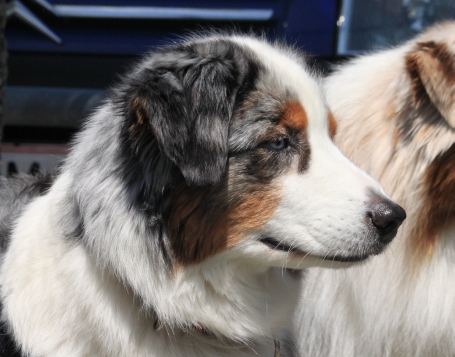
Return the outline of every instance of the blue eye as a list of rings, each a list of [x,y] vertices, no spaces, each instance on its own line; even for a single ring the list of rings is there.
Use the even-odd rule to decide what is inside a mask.
[[[280,138],[276,140],[269,143],[270,147],[275,150],[282,150],[288,147],[289,145],[289,140],[286,138]]]

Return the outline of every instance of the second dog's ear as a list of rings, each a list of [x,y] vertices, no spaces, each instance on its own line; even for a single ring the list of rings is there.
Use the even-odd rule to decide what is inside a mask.
[[[412,85],[413,95],[416,105],[419,105],[424,98],[428,97],[446,120],[450,126],[455,127],[455,55],[446,44],[432,41],[418,43],[415,49],[406,56],[406,65],[412,81]]]
[[[158,143],[161,152],[179,168],[188,184],[200,186],[214,184],[220,180],[226,168],[228,152],[228,130],[237,94],[245,77],[240,68],[239,61],[244,61],[238,49],[234,49],[230,43],[211,43],[194,44],[156,54],[154,62],[135,75],[136,80],[129,92],[129,113],[135,116],[134,123],[146,123]],[[137,131],[135,135],[142,136],[142,132]]]

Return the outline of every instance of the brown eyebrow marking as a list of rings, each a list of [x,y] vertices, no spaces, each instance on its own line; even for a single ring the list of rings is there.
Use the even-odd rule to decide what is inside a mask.
[[[260,229],[270,218],[276,210],[280,201],[280,187],[272,184],[262,185],[258,183],[257,187],[251,187],[249,192],[243,193],[237,203],[228,204],[228,188],[208,189],[191,187],[181,187],[172,198],[173,209],[169,220],[169,234],[172,251],[176,264],[175,269],[179,270],[187,266],[198,263],[224,250],[231,248],[244,239],[249,232]]]
[[[300,103],[293,101],[288,101],[283,107],[283,114],[281,118],[280,123],[285,126],[290,127],[296,129],[300,131],[305,131],[308,126],[308,119],[307,114],[305,110]]]
[[[282,108],[282,115],[279,124],[284,127],[296,132],[293,134],[298,142],[297,148],[298,152],[299,160],[298,172],[303,172],[307,170],[309,166],[310,152],[311,152],[306,132],[308,127],[308,116],[303,106],[298,101],[287,101]]]

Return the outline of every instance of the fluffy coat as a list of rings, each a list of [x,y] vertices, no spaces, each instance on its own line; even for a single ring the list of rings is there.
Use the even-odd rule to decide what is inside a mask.
[[[455,23],[449,22],[434,27],[399,47],[355,59],[339,67],[325,82],[327,97],[339,121],[336,140],[343,152],[358,165],[379,180],[392,197],[407,209],[408,217],[391,248],[381,255],[370,259],[367,264],[344,271],[311,270],[306,277],[306,288],[301,298],[301,308],[295,323],[301,356],[414,357],[439,357],[455,355],[455,287],[453,283],[455,268],[455,111]]]
[[[0,272],[3,323],[21,355],[33,357],[207,356],[273,356],[277,339],[297,303],[302,283],[298,270],[312,265],[343,266],[381,252],[394,236],[404,216],[403,210],[387,198],[379,184],[348,161],[336,148],[330,136],[335,123],[324,100],[317,77],[307,69],[304,56],[295,50],[250,37],[216,35],[194,38],[153,51],[130,71],[78,134],[68,158],[49,191],[29,202],[13,222]],[[282,356],[290,348],[283,343]]]

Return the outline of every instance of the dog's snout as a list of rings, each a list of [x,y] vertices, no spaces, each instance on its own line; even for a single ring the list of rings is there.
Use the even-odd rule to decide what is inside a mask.
[[[386,244],[390,242],[395,236],[398,228],[406,218],[406,212],[401,206],[387,199],[382,199],[378,200],[377,197],[372,204],[368,214],[372,224],[376,229],[379,235],[381,242]]]

